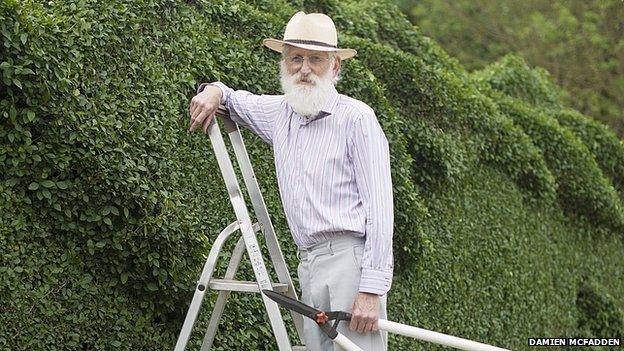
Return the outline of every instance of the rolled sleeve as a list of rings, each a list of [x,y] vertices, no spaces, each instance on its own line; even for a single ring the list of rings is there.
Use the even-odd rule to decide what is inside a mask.
[[[362,273],[359,291],[383,295],[390,290],[393,272],[393,251],[392,247],[393,225],[393,195],[388,141],[372,109],[365,112],[355,120],[353,131],[350,142],[350,148],[356,181],[360,198],[366,214],[366,238],[362,264]]]
[[[225,106],[228,110],[230,119],[236,123],[242,125],[256,134],[265,142],[272,145],[274,124],[277,117],[282,98],[272,95],[256,95],[244,90],[234,90],[220,82],[215,82],[211,83],[202,83],[198,89],[198,93],[202,91],[208,85],[212,85],[217,87],[222,91],[221,104]]]

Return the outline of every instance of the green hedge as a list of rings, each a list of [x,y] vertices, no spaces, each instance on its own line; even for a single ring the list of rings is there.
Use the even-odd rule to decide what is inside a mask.
[[[359,56],[346,62],[338,90],[372,105],[390,142],[395,205],[395,280],[389,298],[391,319],[516,349],[525,348],[526,337],[580,333],[598,335],[621,332],[622,308],[622,273],[621,199],[624,145],[599,125],[555,103],[556,89],[539,78],[523,79],[521,66],[503,80],[493,78],[505,65],[485,79],[470,75],[435,43],[422,35],[390,3],[367,1],[171,1],[73,0],[64,2],[0,1],[0,169],[0,350],[164,350],[173,348],[209,247],[218,233],[235,219],[207,136],[188,133],[188,104],[200,82],[220,80],[232,87],[262,93],[279,93],[277,55],[259,45],[264,37],[281,37],[285,23],[298,8],[324,10],[337,19],[341,46],[357,48]],[[215,343],[217,350],[275,350],[259,296],[233,294]],[[246,129],[242,132],[292,276],[296,270],[295,250],[281,206],[270,148]],[[397,350],[433,349],[437,347],[393,335],[390,348]],[[240,269],[239,279],[250,279],[254,273],[246,263]],[[191,339],[191,349],[199,349],[202,333],[196,331]],[[209,313],[202,313],[196,325],[205,329]],[[205,305],[208,310],[216,295],[210,294]],[[583,280],[591,281],[593,291],[583,287]],[[216,274],[225,272],[223,260]]]
[[[613,311],[617,311],[618,309],[613,297],[607,292],[601,286],[590,279],[587,279],[581,283],[577,297],[576,303],[581,314],[578,322],[580,330],[583,330],[585,335],[593,335],[605,338],[614,337],[622,339],[624,328],[624,317],[622,313],[613,313]]]
[[[552,199],[554,192],[554,181],[539,151],[531,142],[528,136],[508,118],[500,113],[494,101],[477,91],[451,72],[447,70],[426,65],[424,60],[407,53],[395,51],[382,45],[373,43],[363,38],[348,42],[353,46],[358,47],[364,60],[389,87],[401,87],[401,89],[387,89],[390,98],[404,117],[415,130],[412,137],[415,143],[426,139],[434,140],[439,139],[440,133],[423,138],[422,133],[435,133],[435,127],[461,136],[468,153],[462,157],[449,156],[448,149],[459,150],[451,143],[445,146],[443,141],[430,144],[427,148],[437,147],[442,148],[437,153],[448,157],[428,162],[437,162],[441,170],[421,168],[421,171],[429,174],[444,173],[444,168],[448,167],[457,170],[447,175],[459,174],[461,169],[467,167],[461,163],[469,164],[477,160],[500,168],[509,174],[520,186],[529,190],[539,199]],[[427,155],[411,155],[417,159]],[[455,138],[446,138],[447,143]]]
[[[507,95],[523,100],[532,105],[537,105],[557,107],[561,107],[561,97],[562,93],[559,87],[552,82],[549,72],[540,67],[531,69],[522,57],[512,54],[507,54],[498,61],[491,64],[483,70],[474,73],[476,80],[486,83],[494,89],[502,92]]]
[[[624,209],[618,195],[616,188],[621,189],[622,177],[618,171],[624,169],[624,155],[621,141],[604,126],[558,104],[557,92],[548,78],[548,74],[541,69],[530,69],[522,58],[512,55],[507,55],[499,61],[474,74],[474,79],[484,92],[498,101],[501,111],[506,114],[532,138],[534,144],[540,148],[557,182],[559,201],[564,210],[589,219],[598,225],[606,225],[620,233],[624,231]],[[515,86],[509,83],[510,80],[522,83]]]
[[[570,109],[561,109],[552,111],[559,124],[569,129],[576,137],[580,139],[593,155],[604,174],[610,179],[624,201],[624,141],[620,140],[610,129],[603,124],[587,118],[577,111]]]

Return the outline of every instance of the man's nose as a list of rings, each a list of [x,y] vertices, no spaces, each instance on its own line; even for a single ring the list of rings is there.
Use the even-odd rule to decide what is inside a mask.
[[[304,60],[300,69],[301,72],[303,73],[307,73],[311,72],[311,68],[308,62],[308,59],[304,59]]]

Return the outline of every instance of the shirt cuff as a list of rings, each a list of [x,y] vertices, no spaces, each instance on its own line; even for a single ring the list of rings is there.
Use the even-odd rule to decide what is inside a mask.
[[[393,274],[391,270],[390,272],[386,271],[376,270],[368,268],[362,268],[362,272],[360,280],[359,291],[360,292],[376,294],[381,296],[387,293],[390,290]]]
[[[211,84],[209,83],[204,83],[200,84],[200,85],[197,90],[197,94],[198,94],[203,91],[206,86]]]

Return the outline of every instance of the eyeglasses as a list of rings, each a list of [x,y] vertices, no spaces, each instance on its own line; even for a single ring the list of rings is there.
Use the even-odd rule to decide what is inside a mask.
[[[309,66],[318,66],[329,60],[329,58],[319,56],[315,55],[304,57],[300,55],[294,55],[292,56],[288,56],[286,57],[286,61],[290,64],[297,67],[302,65],[305,59],[307,58]]]

